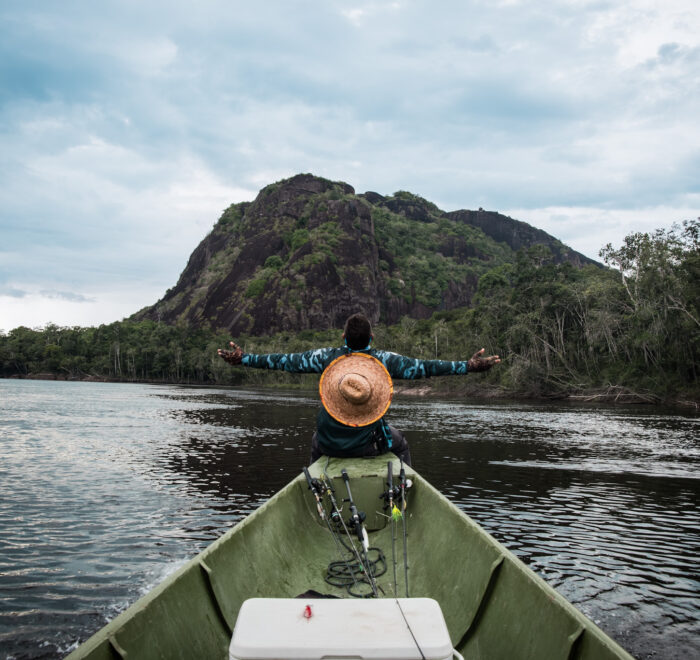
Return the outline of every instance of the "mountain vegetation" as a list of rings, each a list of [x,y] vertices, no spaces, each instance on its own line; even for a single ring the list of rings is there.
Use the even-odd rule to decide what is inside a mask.
[[[159,302],[124,321],[93,328],[17,328],[0,336],[0,375],[208,384],[289,385],[312,386],[316,378],[228,367],[215,353],[233,337],[249,352],[290,352],[337,344],[346,315],[362,309],[375,321],[375,345],[419,358],[464,359],[483,346],[502,357],[503,363],[488,374],[433,380],[432,389],[452,393],[645,401],[700,402],[700,220],[689,220],[671,230],[628,235],[621,246],[606,245],[599,253],[606,266],[585,259],[542,231],[498,214],[479,211],[444,213],[422,198],[407,193],[355,195],[348,186],[304,176],[265,189],[253,204],[231,206],[192,255],[177,285]]]

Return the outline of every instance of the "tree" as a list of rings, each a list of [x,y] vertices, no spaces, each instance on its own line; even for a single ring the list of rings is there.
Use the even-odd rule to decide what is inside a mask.
[[[625,321],[627,346],[633,360],[638,356],[642,358],[644,367],[651,377],[668,379],[673,375],[685,377],[689,364],[693,374],[698,360],[698,330],[700,326],[699,302],[700,248],[699,241],[700,223],[697,219],[683,222],[683,229],[676,224],[668,231],[660,229],[651,234],[635,233],[626,237],[622,246],[616,249],[609,244],[599,252],[606,264],[618,270],[626,296],[621,301],[620,311]]]

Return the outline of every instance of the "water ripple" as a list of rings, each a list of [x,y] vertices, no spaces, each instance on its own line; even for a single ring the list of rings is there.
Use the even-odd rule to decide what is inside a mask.
[[[271,496],[306,464],[318,404],[314,397],[283,393],[117,384],[0,381],[0,646],[7,658],[54,658],[62,656]],[[511,404],[475,405],[462,401],[434,402],[398,400],[390,411],[390,421],[408,432],[414,464],[432,483],[639,658],[686,658],[700,655],[700,572],[696,561],[700,545],[698,417],[656,408]]]

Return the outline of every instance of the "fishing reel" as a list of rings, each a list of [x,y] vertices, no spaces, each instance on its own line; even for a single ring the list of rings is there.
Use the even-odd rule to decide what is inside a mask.
[[[388,509],[395,502],[400,501],[402,493],[402,491],[399,485],[395,485],[379,495],[379,499],[384,499],[384,510]]]
[[[342,519],[341,513],[335,508],[332,508],[331,512],[329,517],[331,522],[337,526],[340,526]]]
[[[384,510],[391,509],[393,514],[393,509],[397,502],[403,502],[405,497],[406,491],[412,487],[412,481],[406,478],[405,470],[403,466],[403,461],[401,461],[401,467],[397,484],[394,486],[394,478],[392,460],[387,463],[387,490],[379,495],[379,499],[384,499]]]
[[[366,516],[365,512],[357,510],[352,501],[353,500],[347,499],[343,501],[350,502],[351,514],[347,522],[347,526],[350,531],[356,535],[362,546],[365,553],[369,551],[369,539],[364,523]]]
[[[363,511],[357,511],[356,514],[351,514],[347,521],[348,528],[356,532],[356,527],[363,524],[366,519],[366,513]],[[350,502],[350,499],[344,499],[343,502]]]
[[[311,490],[314,496],[316,503],[318,514],[321,520],[326,520],[326,512],[323,503],[323,495],[327,488],[324,482],[316,478],[312,478],[307,468],[305,466],[303,470],[309,490]],[[330,519],[336,523],[339,518],[339,514],[334,506],[331,514]]]

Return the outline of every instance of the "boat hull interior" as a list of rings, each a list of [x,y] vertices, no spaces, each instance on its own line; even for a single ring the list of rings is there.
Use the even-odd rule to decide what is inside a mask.
[[[381,548],[387,560],[387,571],[376,580],[379,597],[407,597],[406,574],[409,597],[432,598],[440,604],[453,646],[466,658],[484,659],[547,658],[604,660],[631,657],[566,600],[409,467],[405,470],[412,483],[407,496],[406,519],[408,571],[405,570],[401,521],[393,527],[381,495],[387,488],[387,461],[392,460],[395,481],[399,473],[399,461],[391,454],[369,459],[321,459],[309,468],[312,477],[325,479],[333,484],[338,504],[348,496],[340,471],[346,469],[357,508],[365,513],[370,546]],[[241,606],[248,598],[292,598],[311,591],[348,598],[347,590],[326,583],[327,565],[340,557],[338,547],[326,523],[320,519],[315,499],[302,473],[286,487],[73,652],[69,660],[129,658],[227,658],[230,640]],[[392,532],[395,536],[396,586],[392,558]],[[343,519],[349,518],[348,502],[343,503]],[[270,635],[274,634],[275,621],[270,621]]]

